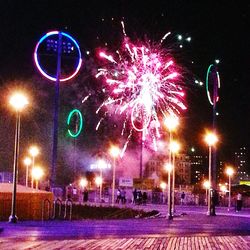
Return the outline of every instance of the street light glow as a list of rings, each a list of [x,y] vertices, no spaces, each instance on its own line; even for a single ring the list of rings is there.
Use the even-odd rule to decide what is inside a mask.
[[[232,167],[228,166],[226,169],[226,173],[228,176],[232,176],[234,173],[234,169]]]
[[[32,176],[33,176],[35,180],[37,180],[41,179],[41,178],[44,174],[44,172],[41,167],[36,166],[36,168],[35,166],[32,170]]]
[[[210,183],[207,179],[206,181],[204,181],[203,185],[205,189],[209,189],[210,187]]]
[[[95,178],[95,182],[97,186],[100,186],[101,185],[103,181],[102,177],[98,176]]]
[[[173,168],[173,165],[169,163],[166,163],[164,166],[165,170],[169,172],[171,172]]]
[[[9,104],[10,102],[11,106],[17,111],[21,111],[24,107],[25,108],[26,105],[28,105],[28,100],[24,94],[18,92],[14,94],[10,97]]]
[[[38,147],[34,146],[32,146],[31,148],[30,146],[29,152],[32,157],[36,157],[39,153],[39,151]]]
[[[30,158],[28,157],[27,156],[24,160],[24,164],[27,166],[31,166],[30,165],[32,162]]]
[[[218,142],[218,138],[216,134],[212,132],[208,132],[205,136],[205,141],[208,145],[209,146],[213,146]]]
[[[160,184],[160,188],[164,190],[166,189],[167,185],[165,182],[161,182]]]
[[[118,147],[114,146],[113,145],[110,149],[110,154],[113,158],[117,158],[118,157],[120,153],[120,149]]]
[[[86,178],[82,178],[80,181],[80,185],[83,189],[84,188],[87,186],[88,182]]]
[[[171,141],[170,145],[170,149],[172,153],[178,153],[180,149],[180,144],[176,141]]]
[[[170,115],[166,117],[164,123],[168,130],[171,131],[175,130],[176,128],[179,124],[179,120],[177,116]]]

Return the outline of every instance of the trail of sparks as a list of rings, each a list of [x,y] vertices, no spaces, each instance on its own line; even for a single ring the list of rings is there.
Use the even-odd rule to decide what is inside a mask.
[[[142,137],[144,141],[149,136],[153,142],[156,151],[156,139],[160,137],[161,119],[168,114],[178,115],[181,109],[185,111],[186,107],[182,100],[184,95],[182,88],[179,83],[181,78],[181,75],[174,61],[166,50],[161,47],[161,43],[170,35],[169,31],[161,40],[160,44],[153,44],[140,42],[140,44],[136,45],[130,42],[126,34],[123,21],[122,23],[124,37],[124,42],[120,50],[113,55],[107,53],[103,51],[99,53],[100,58],[106,61],[105,67],[99,68],[95,78],[103,77],[106,82],[105,92],[109,94],[108,98],[98,107],[97,114],[103,107],[111,105],[116,109],[115,114],[121,115],[125,114],[124,122],[122,132],[122,136],[126,128],[129,127],[130,132],[124,147],[123,154],[125,150],[134,130],[142,132]],[[98,124],[97,129],[103,119],[103,117]]]

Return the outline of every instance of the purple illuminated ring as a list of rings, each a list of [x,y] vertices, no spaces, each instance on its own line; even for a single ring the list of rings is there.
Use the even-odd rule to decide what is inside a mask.
[[[38,58],[37,52],[40,45],[45,39],[52,35],[57,35],[60,33],[61,35],[66,37],[72,41],[76,47],[79,55],[77,66],[75,70],[70,76],[60,79],[61,82],[69,80],[75,76],[78,72],[79,71],[82,64],[82,61],[80,48],[78,44],[75,39],[66,33],[57,31],[51,31],[46,34],[40,39],[36,45],[34,53],[34,60],[37,67],[41,74],[48,79],[52,81],[56,81],[56,77],[49,75],[45,72],[39,63]]]

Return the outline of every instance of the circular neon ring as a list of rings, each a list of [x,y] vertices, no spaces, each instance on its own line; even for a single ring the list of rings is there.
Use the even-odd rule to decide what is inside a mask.
[[[67,125],[69,126],[72,116],[76,113],[79,117],[79,127],[77,132],[75,133],[73,133],[69,128],[68,131],[69,135],[74,138],[77,138],[75,137],[79,136],[80,133],[82,129],[83,125],[83,120],[81,112],[77,109],[75,109],[71,111],[68,116],[67,121]]]
[[[60,33],[64,36],[68,38],[73,42],[77,49],[79,56],[79,57],[76,69],[70,76],[60,79],[61,83],[62,82],[69,80],[75,76],[78,72],[79,71],[82,64],[82,61],[80,48],[78,44],[75,39],[66,33],[57,31],[51,31],[46,34],[40,39],[36,45],[34,53],[34,60],[37,67],[41,74],[48,79],[52,81],[56,81],[56,77],[51,76],[47,74],[39,64],[37,52],[40,45],[46,38],[52,35],[57,35]]]
[[[214,105],[213,100],[212,102],[211,96],[210,94],[208,85],[209,83],[208,84],[209,78],[209,73],[211,72],[211,68],[215,66],[212,63],[208,68],[206,78],[206,90],[208,98],[209,101],[211,105]],[[217,86],[219,90],[220,87],[220,79],[218,71],[216,71],[217,81]],[[216,97],[216,102],[218,102],[219,98],[219,96]]]

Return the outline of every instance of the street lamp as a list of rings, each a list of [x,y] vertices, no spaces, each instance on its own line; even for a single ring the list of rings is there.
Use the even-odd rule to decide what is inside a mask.
[[[116,163],[116,159],[119,155],[120,153],[120,149],[118,147],[114,146],[113,145],[110,149],[110,153],[113,158],[113,171],[112,186],[112,206],[114,206],[115,188],[115,179]]]
[[[11,97],[9,101],[10,104],[14,109],[16,113],[16,117],[15,136],[14,157],[13,170],[13,184],[12,201],[11,214],[9,218],[9,222],[15,223],[17,222],[16,209],[16,196],[17,176],[18,167],[19,147],[20,127],[20,115],[21,111],[25,108],[26,105],[28,105],[28,101],[26,97],[21,93],[16,93],[11,96]]]
[[[173,168],[172,164],[168,163],[166,163],[164,167],[165,167],[165,169],[168,173],[168,219],[171,220],[173,219],[172,211],[171,207],[172,209],[172,205],[171,190],[171,172]]]
[[[80,185],[83,189],[87,187],[88,183],[87,179],[86,178],[82,178],[82,180],[81,178],[79,183]]]
[[[35,178],[36,182],[36,189],[38,189],[38,183],[41,178],[44,174],[44,173],[41,167],[36,166],[36,168],[35,166],[32,170],[32,175],[34,180]]]
[[[210,185],[209,181],[205,180],[207,181],[204,181],[203,185],[206,190],[206,205],[208,205],[208,190],[210,189]]]
[[[212,146],[213,146],[217,143],[218,139],[217,135],[216,134],[212,132],[208,132],[205,136],[205,141],[207,144],[209,148],[209,180],[208,180],[210,184],[210,189],[208,190],[211,190],[212,178],[211,177],[212,168],[211,170],[212,164]],[[207,215],[213,215],[211,209],[211,192],[209,192],[208,199],[208,208]]]
[[[229,194],[228,207],[228,211],[230,211],[231,203],[231,177],[234,173],[234,169],[232,167],[228,166],[226,170],[226,174],[228,175],[229,179]]]
[[[29,171],[29,167],[32,161],[31,160],[29,157],[27,157],[24,159],[24,163],[26,167],[26,187],[28,187],[28,179]]]
[[[162,188],[163,194],[163,205],[165,202],[165,195],[164,195],[167,185],[165,182],[161,182],[160,185],[161,190]]]
[[[170,145],[170,149],[172,153],[173,157],[173,161],[172,164],[173,168],[172,179],[172,200],[173,198],[172,205],[172,213],[174,216],[175,208],[175,191],[174,193],[175,189],[175,155],[179,152],[180,148],[180,144],[176,141],[171,141]]]
[[[102,192],[101,188],[102,190],[102,186],[103,180],[101,176],[97,176],[95,179],[96,186],[97,185],[100,189],[100,201],[101,203]]]
[[[35,158],[39,153],[39,149],[35,146],[31,146],[29,150],[29,152],[32,157],[32,171],[31,171],[32,173],[34,168],[35,162]],[[31,182],[31,187],[33,188],[34,186],[34,182],[33,175],[30,177],[32,177]]]

